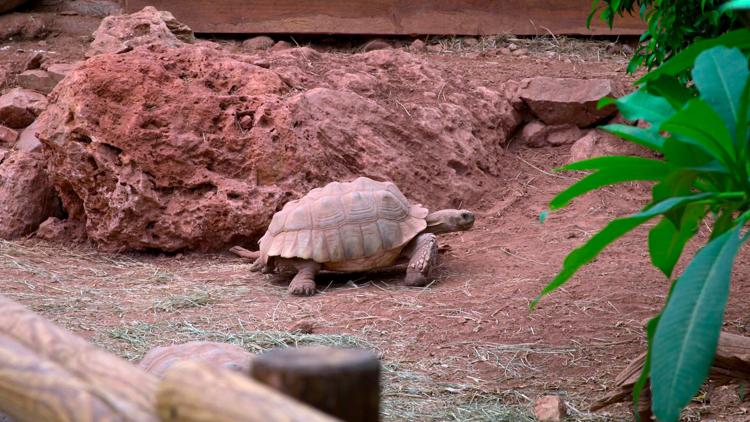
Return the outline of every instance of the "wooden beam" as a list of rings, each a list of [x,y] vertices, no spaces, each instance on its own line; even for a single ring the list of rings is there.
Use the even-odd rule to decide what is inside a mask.
[[[125,361],[98,348],[89,342],[41,317],[25,307],[5,297],[0,294],[0,334],[12,339],[45,359],[55,363],[87,384],[89,390],[105,400],[118,414],[128,415],[129,420],[149,422],[158,420],[154,410],[157,379]]]
[[[527,35],[543,34],[598,35],[604,34],[621,35],[640,35],[646,27],[637,17],[616,18],[616,28],[612,31],[597,18],[593,20],[591,31],[584,26],[592,0],[349,0],[345,1],[321,0],[123,0],[126,12],[133,13],[148,5],[172,12],[175,17],[198,33],[253,33],[276,34],[282,33],[323,34],[416,35],[483,35],[504,34]]]
[[[213,368],[207,365],[192,361],[186,361],[175,365],[166,372],[157,394],[157,408],[162,421],[167,422],[334,422],[337,420],[308,406],[298,402],[248,377],[227,369]]]

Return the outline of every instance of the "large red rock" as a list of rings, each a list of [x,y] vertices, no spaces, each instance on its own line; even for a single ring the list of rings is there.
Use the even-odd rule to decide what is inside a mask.
[[[47,100],[45,95],[36,92],[21,88],[15,88],[0,96],[0,124],[15,129],[21,129],[31,124],[34,120],[47,106]]]
[[[156,43],[170,47],[179,47],[185,42],[191,42],[194,37],[190,28],[176,20],[170,12],[158,10],[150,5],[138,12],[125,15],[115,15],[104,18],[99,27],[93,34],[94,39],[85,53],[86,57],[107,53],[121,53],[142,45]]]
[[[528,106],[535,115],[546,124],[554,125],[559,124],[574,124],[580,127],[588,127],[615,114],[617,110],[613,105],[597,110],[597,102],[602,98],[608,96],[617,96],[618,91],[613,81],[606,79],[582,79],[566,78],[537,77],[523,80],[518,90],[518,95]]]
[[[285,203],[331,181],[365,176],[396,181],[408,196],[433,208],[480,203],[488,191],[496,188],[505,141],[522,119],[502,94],[468,81],[451,82],[450,69],[436,69],[407,53],[396,50],[378,50],[355,57],[351,72],[376,74],[375,86],[386,88],[360,94],[325,77],[340,66],[337,57],[302,48],[271,53],[271,70],[252,64],[254,59],[199,46],[170,47],[151,45],[124,54],[96,56],[68,75],[50,95],[51,105],[40,118],[39,137],[46,147],[51,177],[62,198],[69,218],[85,225],[89,238],[105,249],[216,250],[240,243],[250,246],[263,234],[272,215]],[[388,90],[420,94],[397,101],[382,94]],[[432,91],[445,84],[439,98],[425,100],[420,91]]]
[[[60,213],[60,204],[47,175],[44,160],[37,154],[31,154],[18,151],[14,151],[0,163],[0,239],[14,239],[34,232],[40,224],[49,217]]]

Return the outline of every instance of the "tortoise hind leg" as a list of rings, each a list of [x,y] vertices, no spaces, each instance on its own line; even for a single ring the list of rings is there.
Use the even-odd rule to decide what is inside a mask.
[[[304,296],[310,296],[316,293],[315,275],[320,271],[321,265],[313,260],[300,260],[293,263],[297,270],[297,271],[288,288],[289,293],[293,295]]]
[[[425,286],[428,282],[431,269],[436,261],[438,253],[436,235],[431,233],[423,233],[418,236],[412,241],[413,243],[409,249],[410,259],[405,278],[403,284],[407,286],[416,286],[414,287]]]

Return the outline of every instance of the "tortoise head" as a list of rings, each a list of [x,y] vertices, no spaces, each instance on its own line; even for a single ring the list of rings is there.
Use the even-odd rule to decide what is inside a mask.
[[[470,229],[473,225],[475,218],[474,214],[470,211],[466,210],[449,209],[445,209],[431,213],[426,217],[427,225],[426,232],[433,233],[444,233],[458,231],[464,231]]]

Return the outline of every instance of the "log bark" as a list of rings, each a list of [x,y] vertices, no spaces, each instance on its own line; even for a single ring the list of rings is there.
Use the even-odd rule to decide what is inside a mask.
[[[7,336],[0,334],[0,410],[16,422],[31,422],[42,421],[55,422],[74,421],[78,422],[109,421],[125,421],[130,420],[107,403],[106,399],[100,396],[96,390],[57,364],[42,358],[31,350]]]
[[[709,381],[715,386],[741,382],[750,382],[750,338],[725,332],[721,332],[715,357],[709,373]],[[632,399],[633,388],[639,377],[645,362],[646,353],[642,353],[632,361],[618,376],[615,381],[615,388],[595,401],[589,410],[594,411],[599,410],[610,405]],[[638,410],[650,416],[651,399],[648,382],[642,394]]]
[[[166,372],[157,394],[157,409],[162,421],[171,422],[264,422],[286,421],[291,422],[331,422],[336,420],[314,409],[285,396],[245,376],[227,369],[213,368],[197,362],[187,361],[175,365]]]
[[[147,422],[158,420],[154,411],[154,402],[157,385],[157,379],[125,361],[100,349],[72,333],[59,327],[17,303],[0,295],[0,333],[12,338],[41,357],[55,363],[90,386],[91,391],[104,400],[120,414],[128,416],[130,420]]]
[[[369,351],[349,349],[336,349],[324,347],[305,347],[301,348],[276,349],[256,357],[251,368],[252,377],[259,381],[324,412],[346,421],[354,421],[371,422],[379,420],[380,386],[379,388],[380,366],[377,357]]]
[[[191,27],[196,33],[317,34],[426,35],[484,35],[511,34],[520,35],[575,34],[640,35],[647,27],[637,16],[626,15],[615,19],[615,27],[611,29],[599,19],[593,19],[589,28],[584,24],[591,7],[589,0],[439,0],[350,0],[346,1],[324,0],[216,0],[209,2],[202,0],[123,0],[126,13],[133,13],[150,4],[160,10],[168,10],[181,22]]]

